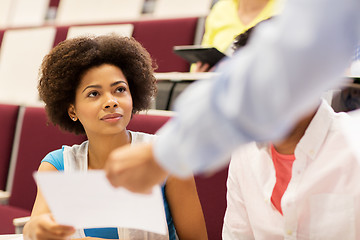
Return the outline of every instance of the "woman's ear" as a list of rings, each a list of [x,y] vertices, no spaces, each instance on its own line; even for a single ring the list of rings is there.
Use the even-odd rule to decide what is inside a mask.
[[[71,103],[68,109],[68,112],[69,116],[73,121],[77,121],[78,118],[77,118],[74,105],[72,104]]]

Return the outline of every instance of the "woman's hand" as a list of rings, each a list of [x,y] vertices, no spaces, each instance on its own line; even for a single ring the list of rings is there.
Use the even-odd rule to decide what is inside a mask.
[[[194,72],[207,72],[211,70],[209,66],[209,64],[200,62],[196,62],[196,64],[194,64],[194,66],[192,70]]]
[[[57,224],[50,213],[46,214],[42,214],[37,216],[31,217],[30,221],[24,226],[23,235],[24,240],[49,240],[53,239],[55,240],[70,239],[70,236],[75,233],[74,227],[70,226],[61,225]]]

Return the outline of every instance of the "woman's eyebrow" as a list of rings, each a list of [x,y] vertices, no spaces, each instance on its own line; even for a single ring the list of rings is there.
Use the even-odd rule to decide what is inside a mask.
[[[122,80],[118,81],[117,81],[111,84],[110,86],[112,87],[117,85],[123,83],[127,85],[127,82]]]
[[[100,89],[102,87],[99,85],[90,85],[86,87],[85,87],[82,92],[83,93],[86,89],[91,88],[96,88]]]

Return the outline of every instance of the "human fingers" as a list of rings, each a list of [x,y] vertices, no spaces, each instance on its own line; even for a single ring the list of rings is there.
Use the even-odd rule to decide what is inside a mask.
[[[71,234],[74,234],[75,230],[72,226],[67,226],[56,223],[51,214],[44,214],[37,217],[36,216],[35,222],[32,227],[33,229],[32,239],[41,240],[50,239],[59,240],[66,239],[70,239]]]
[[[206,63],[205,63],[201,65],[199,69],[199,72],[208,72],[209,70],[210,65]]]
[[[111,153],[105,167],[107,177],[112,185],[116,187],[124,187],[133,192],[148,193],[153,186],[162,182],[167,177],[167,172],[160,167],[155,160],[152,151],[152,144],[140,144],[136,146],[124,147],[117,149]]]
[[[203,64],[203,63],[199,61],[197,62],[193,65],[192,70],[194,72],[202,72],[202,69],[201,68]]]

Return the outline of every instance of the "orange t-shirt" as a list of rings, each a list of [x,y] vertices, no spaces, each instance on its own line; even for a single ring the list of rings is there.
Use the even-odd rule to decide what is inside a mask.
[[[273,145],[271,145],[271,152],[276,174],[276,183],[273,190],[271,198],[271,201],[278,211],[282,214],[281,204],[281,200],[284,193],[287,188],[288,185],[292,175],[292,166],[295,159],[295,155],[294,154],[290,155],[281,154],[277,152]]]

